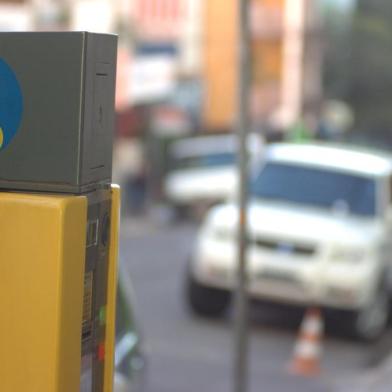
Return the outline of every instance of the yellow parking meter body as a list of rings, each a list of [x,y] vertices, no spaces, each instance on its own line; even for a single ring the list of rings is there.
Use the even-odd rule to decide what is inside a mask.
[[[114,118],[114,96],[117,38],[111,35],[77,32],[73,33],[0,33],[0,310],[0,392],[113,392],[115,322],[115,310],[119,209],[119,189],[111,184],[112,143]]]
[[[0,307],[2,311],[2,320],[0,324],[0,391],[59,392],[81,391],[81,382],[87,383],[86,390],[101,390],[94,387],[94,378],[89,378],[89,367],[97,360],[103,363],[104,392],[112,391],[113,370],[117,248],[118,230],[119,190],[113,186],[111,190],[111,226],[108,249],[107,296],[102,315],[93,308],[91,282],[86,282],[86,229],[88,225],[88,198],[84,196],[59,196],[0,192]],[[105,327],[104,339],[93,346],[91,352],[83,357],[83,325],[92,321],[97,324],[92,328]],[[82,360],[87,361],[85,380],[81,381],[83,368]],[[106,234],[98,230],[97,236],[100,242]],[[95,312],[96,320],[91,320]]]

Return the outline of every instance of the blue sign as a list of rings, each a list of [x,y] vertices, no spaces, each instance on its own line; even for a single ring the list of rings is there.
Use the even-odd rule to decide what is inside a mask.
[[[0,151],[6,147],[13,139],[19,129],[22,117],[23,107],[23,99],[21,89],[18,81],[14,73],[8,64],[0,58]]]

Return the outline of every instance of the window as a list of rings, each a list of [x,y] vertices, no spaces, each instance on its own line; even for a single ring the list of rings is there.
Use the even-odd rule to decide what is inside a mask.
[[[376,185],[374,179],[369,178],[354,174],[344,173],[322,168],[299,166],[300,165],[281,163],[268,163],[264,168],[251,186],[251,192],[252,196],[265,199],[288,202],[312,207],[327,208],[347,208],[350,213],[362,216],[372,216],[376,214]]]

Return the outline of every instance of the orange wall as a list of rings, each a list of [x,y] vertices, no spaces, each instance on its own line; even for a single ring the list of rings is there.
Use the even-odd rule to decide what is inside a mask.
[[[205,0],[205,39],[203,44],[204,56],[204,79],[206,91],[206,98],[204,102],[204,121],[208,129],[220,128],[228,125],[226,124],[234,119],[234,109],[236,105],[236,89],[237,71],[235,66],[237,57],[237,2],[234,0]]]
[[[263,41],[253,41],[252,46],[253,62],[252,66],[253,78],[254,83],[258,84],[270,81],[279,81],[281,77],[282,55],[282,44],[280,40],[274,39],[275,40]]]
[[[253,40],[252,44],[253,66],[253,72],[254,82],[258,84],[269,81],[278,81],[281,79],[282,63],[282,36],[270,36],[263,39],[258,38]],[[253,0],[254,4],[259,4],[267,8],[274,9],[283,17],[284,0]]]
[[[237,0],[205,0],[205,18],[204,23],[205,31],[203,47],[204,53],[204,81],[205,85],[204,118],[205,126],[209,129],[224,128],[232,125],[235,118],[236,108],[236,92],[238,68],[237,43]],[[252,52],[252,62],[253,82],[262,89],[264,83],[274,81],[279,82],[281,78],[282,58],[282,41],[280,37],[268,37],[261,39],[253,39],[251,44]],[[264,6],[276,8],[283,13],[284,0],[253,0],[255,4],[260,3]]]
[[[266,6],[277,7],[281,9],[283,9],[284,5],[284,0],[256,0],[262,3]]]

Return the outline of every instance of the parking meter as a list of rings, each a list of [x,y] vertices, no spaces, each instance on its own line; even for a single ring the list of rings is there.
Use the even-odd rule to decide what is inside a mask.
[[[111,184],[111,173],[117,40],[115,36],[82,32],[60,32],[56,33],[0,33],[0,307],[2,312],[0,327],[0,391],[59,392],[111,392],[113,387],[116,279],[119,212],[119,189]]]

